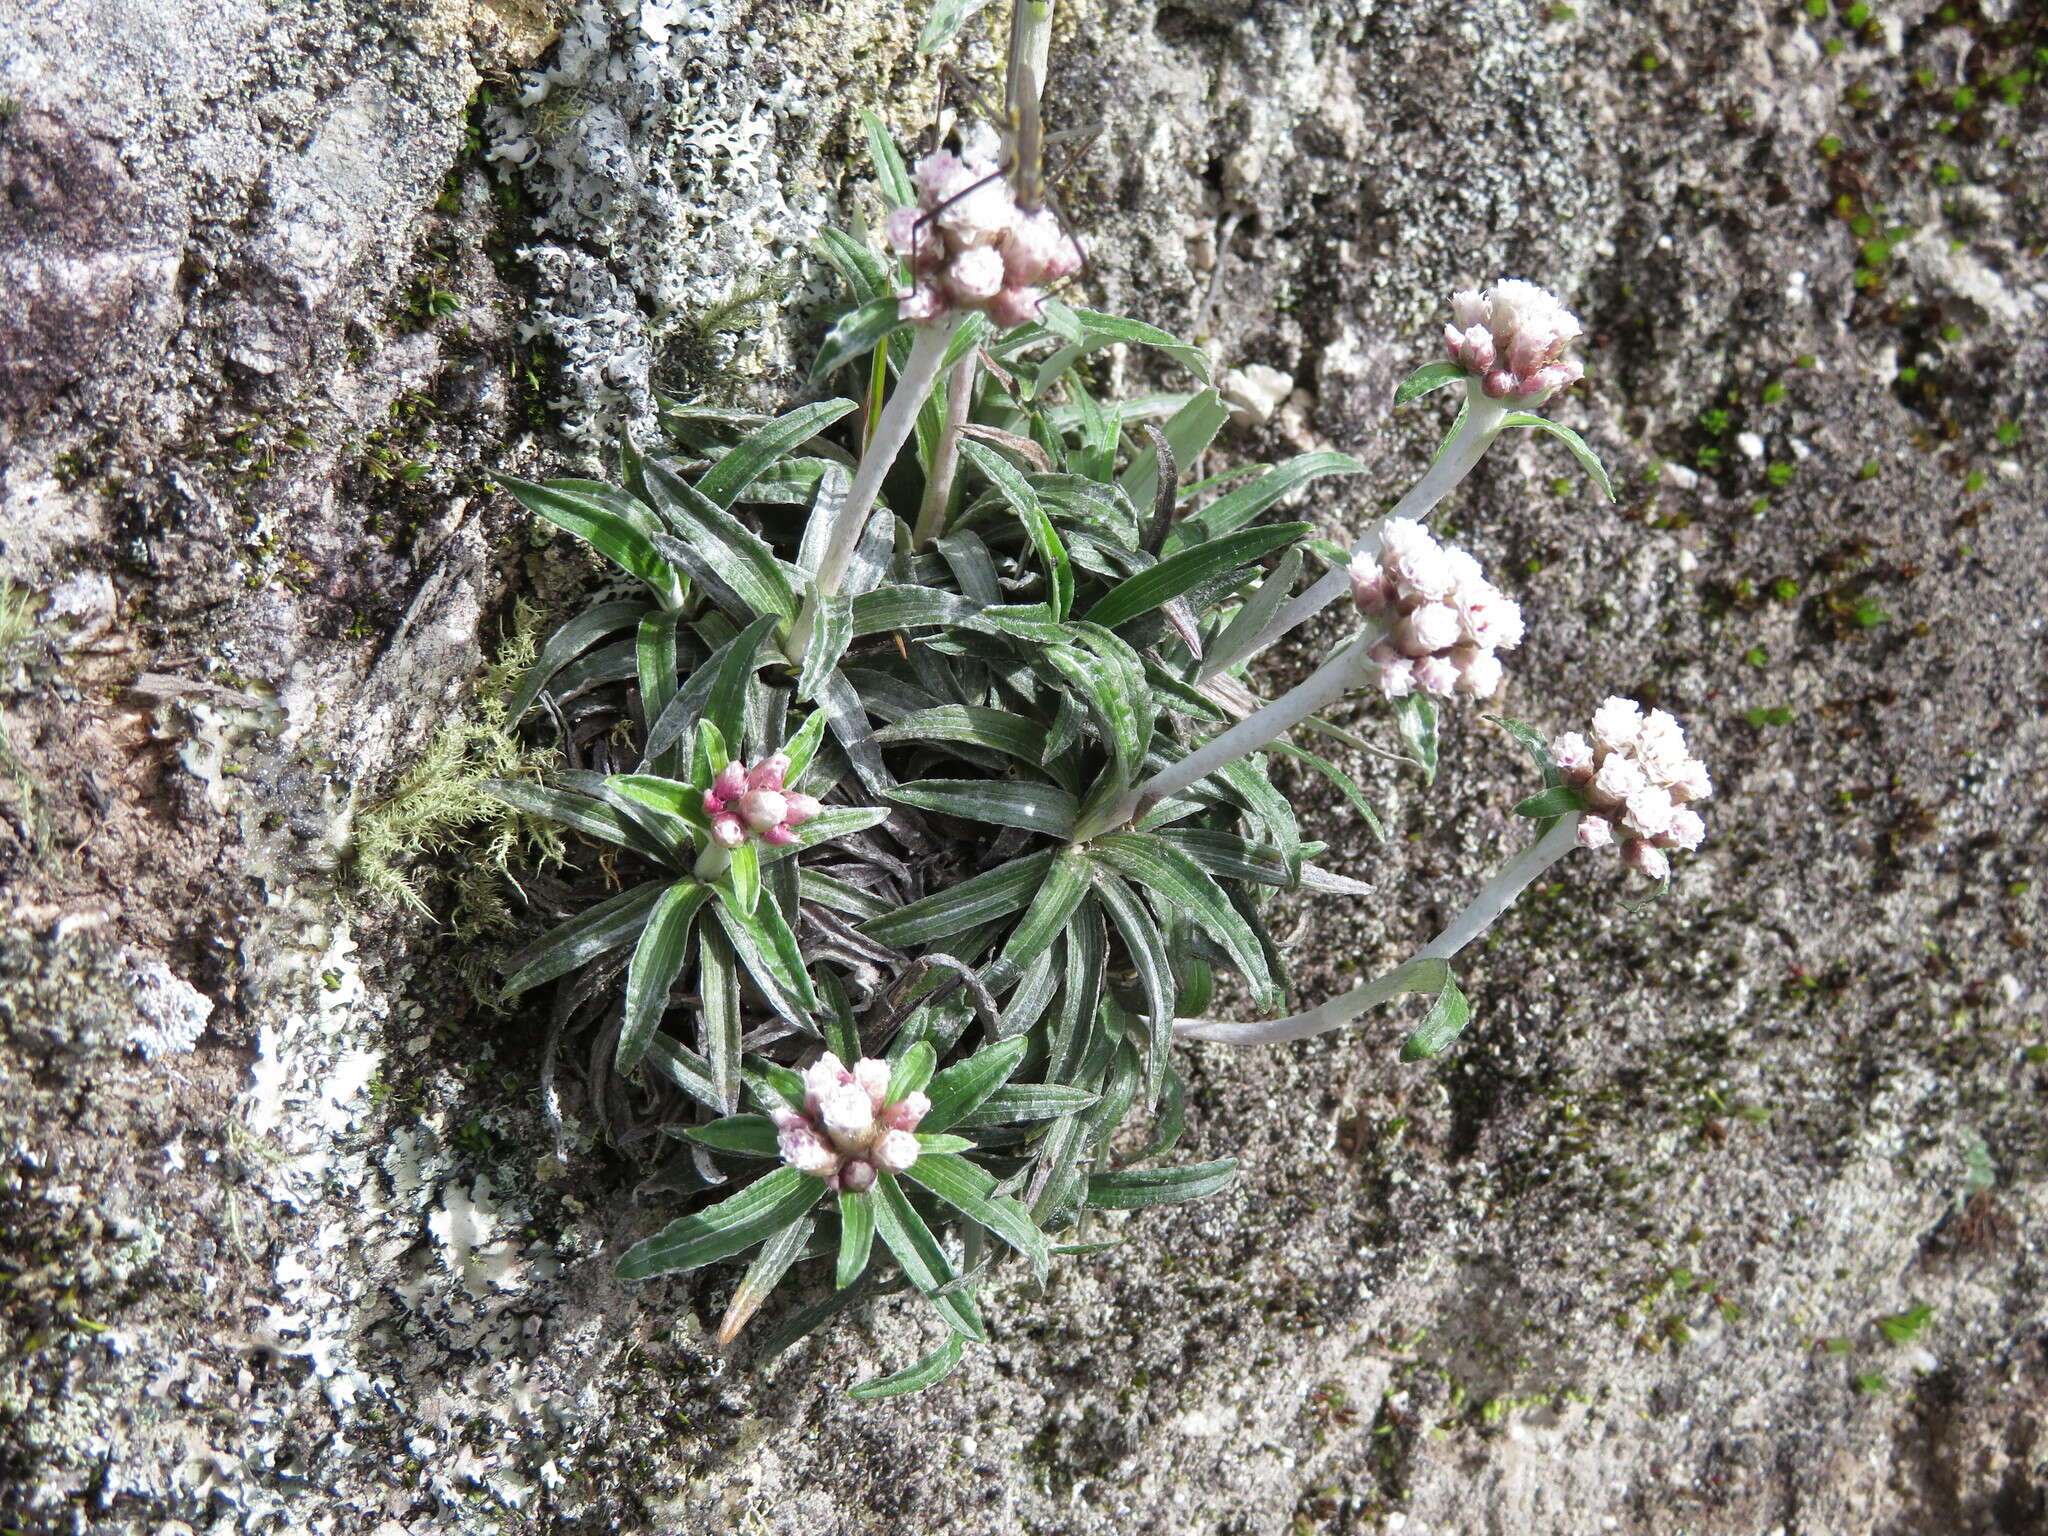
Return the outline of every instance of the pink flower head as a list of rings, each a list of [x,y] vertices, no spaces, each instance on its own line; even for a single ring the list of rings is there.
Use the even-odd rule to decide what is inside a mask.
[[[713,816],[710,834],[713,842],[727,849],[737,848],[747,840],[747,829],[737,816],[726,813]]]
[[[1566,782],[1584,785],[1594,811],[1582,814],[1577,828],[1580,847],[1598,848],[1618,841],[1627,867],[1656,880],[1669,878],[1668,850],[1695,851],[1705,836],[1704,821],[1687,803],[1711,791],[1703,764],[1691,757],[1679,722],[1665,710],[1644,711],[1635,701],[1617,696],[1608,698],[1595,713],[1590,740],[1574,732],[1554,738],[1551,754]]]
[[[785,754],[777,752],[763,759],[747,772],[746,783],[749,789],[757,791],[781,791],[784,787],[784,781],[789,769],[791,760]]]
[[[992,139],[959,155],[942,150],[919,159],[913,171],[917,205],[891,211],[884,232],[893,250],[911,261],[914,286],[898,294],[898,318],[926,324],[958,311],[981,310],[1003,329],[1039,319],[1042,312],[1041,286],[1071,276],[1082,266],[1081,250],[1049,209],[1020,209],[1010,182],[993,156]]]
[[[786,803],[785,826],[793,828],[814,819],[822,808],[821,803],[813,796],[800,792],[786,792],[784,797]]]
[[[1584,334],[1581,325],[1552,294],[1524,280],[1501,279],[1483,292],[1465,289],[1452,298],[1453,323],[1443,333],[1448,355],[1477,380],[1488,397],[1535,406],[1581,378],[1582,365],[1564,354]]]
[[[1519,607],[1486,580],[1480,564],[1465,551],[1441,545],[1421,523],[1405,519],[1385,519],[1379,527],[1379,554],[1354,558],[1350,573],[1354,599],[1364,616],[1386,627],[1386,634],[1368,653],[1380,666],[1380,686],[1389,698],[1405,698],[1416,688],[1443,699],[1460,695],[1489,700],[1504,686],[1505,670],[1494,652],[1518,645],[1524,633]]]
[[[823,808],[817,797],[785,787],[791,764],[788,755],[778,752],[763,758],[750,767],[735,760],[720,771],[702,799],[705,813],[712,818],[712,841],[730,850],[753,836],[772,847],[791,847],[801,841],[795,829],[817,817]]]
[[[901,1173],[915,1162],[922,1147],[913,1131],[930,1109],[930,1099],[922,1092],[912,1092],[892,1104],[886,1097],[893,1066],[881,1058],[861,1058],[850,1067],[828,1051],[802,1073],[806,1104],[802,1112],[781,1104],[770,1112],[778,1132],[778,1148],[785,1164],[826,1179],[830,1188],[857,1191],[872,1186],[877,1168]]]
[[[728,763],[714,778],[711,791],[724,800],[730,801],[743,795],[749,787],[747,770],[735,759]]]
[[[760,834],[762,841],[769,846],[790,846],[796,844],[799,840],[797,833],[789,824],[783,823],[768,828]]]

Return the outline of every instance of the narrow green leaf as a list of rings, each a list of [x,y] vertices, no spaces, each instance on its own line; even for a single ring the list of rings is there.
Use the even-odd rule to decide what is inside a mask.
[[[728,867],[716,884],[739,913],[751,916],[758,908],[761,889],[761,862],[759,845],[750,840],[730,850]]]
[[[1024,1057],[1030,1041],[1020,1036],[989,1046],[934,1075],[926,1089],[931,1106],[919,1124],[919,1131],[936,1134],[964,1121],[1008,1080]]]
[[[711,685],[704,707],[704,718],[717,726],[725,742],[737,745],[743,737],[748,689],[754,672],[768,658],[761,653],[780,622],[774,613],[762,615],[744,628],[726,650]]]
[[[1146,1059],[1147,1083],[1155,1088],[1163,1073],[1172,1037],[1175,998],[1177,994],[1170,958],[1159,927],[1129,886],[1108,869],[1098,868],[1094,894],[1115,925],[1137,974],[1146,1000],[1148,1041]]]
[[[853,600],[841,591],[823,596],[816,604],[814,627],[797,681],[796,696],[799,701],[811,702],[839,664],[854,636]]]
[[[1440,360],[1421,366],[1405,378],[1397,388],[1393,403],[1397,408],[1436,390],[1461,381],[1469,377],[1462,364],[1447,360]]]
[[[1585,790],[1579,785],[1559,784],[1524,799],[1513,808],[1513,815],[1542,819],[1587,810],[1589,802]]]
[[[938,1349],[902,1370],[883,1377],[869,1379],[848,1389],[848,1396],[863,1401],[879,1400],[922,1390],[939,1382],[957,1366],[964,1350],[961,1335],[952,1332]]]
[[[893,293],[885,293],[860,303],[846,312],[828,332],[812,365],[809,376],[811,383],[819,383],[845,364],[872,351],[887,340],[891,333],[907,324],[899,318],[899,302]]]
[[[1275,741],[1268,749],[1304,763],[1330,781],[1363,818],[1377,841],[1386,842],[1386,833],[1376,808],[1358,783],[1322,756],[1282,741]]]
[[[916,50],[920,56],[928,57],[950,42],[965,22],[987,4],[989,0],[935,0],[918,38]],[[907,192],[891,199],[899,206],[914,202],[914,197]],[[870,130],[871,139],[875,130]]]
[[[917,201],[916,190],[904,161],[885,125],[873,112],[863,108],[859,113],[871,160],[885,203],[892,207],[909,206]],[[942,10],[957,0],[943,0],[938,10]],[[929,52],[920,37],[920,52]],[[934,22],[927,20],[927,32]]]
[[[806,404],[766,424],[750,434],[714,464],[697,481],[696,490],[719,509],[729,509],[753,481],[771,465],[857,407],[857,401],[840,398]]]
[[[656,879],[613,897],[571,919],[512,959],[513,974],[499,995],[506,999],[575,970],[590,960],[635,939],[671,882]]]
[[[890,792],[889,799],[936,813],[1063,838],[1071,834],[1078,805],[1073,795],[1050,785],[982,779],[978,780],[955,779],[951,780],[920,780],[900,784]]]
[[[865,1191],[841,1190],[838,1194],[838,1207],[841,1219],[841,1237],[835,1273],[835,1288],[842,1290],[856,1282],[866,1270],[869,1261],[875,1226],[871,1194]]]
[[[1153,892],[1155,910],[1183,912],[1230,955],[1233,964],[1257,993],[1270,1001],[1276,992],[1256,935],[1222,890],[1192,857],[1171,843],[1151,834],[1121,833],[1094,838],[1089,847],[1093,855]]]
[[[1043,1284],[1049,1270],[1051,1257],[1047,1240],[1021,1203],[1011,1198],[994,1196],[994,1179],[984,1170],[954,1154],[925,1151],[910,1165],[906,1175],[1026,1256],[1031,1262],[1034,1279]]]
[[[814,250],[838,272],[859,303],[893,296],[894,276],[891,265],[886,263],[870,247],[847,232],[828,225],[821,232]]]
[[[1041,884],[1055,852],[1046,850],[1017,859],[892,912],[889,916],[862,925],[862,932],[877,942],[897,949],[929,943],[1025,908]]]
[[[1088,621],[1113,629],[1235,569],[1291,543],[1311,531],[1311,524],[1290,523],[1240,530],[1173,554],[1113,587],[1087,612]]]
[[[817,1008],[817,997],[798,943],[774,900],[760,901],[751,913],[738,911],[729,903],[721,900],[715,910],[743,965],[788,1018],[806,1028],[810,1027],[809,1015]]]
[[[681,605],[683,590],[679,573],[655,548],[644,507],[624,492],[598,482],[562,479],[539,484],[499,475],[499,483],[529,510],[589,543],[619,567],[648,586],[659,604],[670,609]]]
[[[720,1345],[731,1343],[764,1303],[791,1266],[801,1257],[815,1230],[815,1217],[805,1217],[769,1237],[732,1296],[714,1337]]]
[[[794,618],[799,605],[787,573],[771,549],[718,503],[659,462],[649,460],[645,468],[649,494],[671,531],[652,535],[655,549],[704,583],[707,591],[729,590],[743,607],[729,612],[736,621],[768,613],[786,622]]]
[[[1047,599],[1055,621],[1064,620],[1072,608],[1073,574],[1067,551],[1029,482],[1003,456],[977,442],[965,441],[961,445],[962,454],[979,469],[1020,518],[1033,545],[1047,580]]]
[[[721,1110],[729,1114],[738,1106],[742,1077],[742,1037],[744,1021],[740,1003],[738,962],[730,943],[714,925],[707,923],[700,933],[698,951],[699,1037],[707,1072]]]
[[[1040,760],[1048,736],[1045,727],[1010,711],[962,705],[947,705],[911,713],[876,733],[873,740],[885,744],[949,741],[991,749],[1053,774],[1071,792],[1079,784],[1071,763],[1056,756],[1049,764]]]
[[[742,1156],[769,1158],[780,1157],[778,1134],[773,1121],[765,1115],[729,1115],[706,1125],[687,1127],[684,1133],[689,1139],[716,1150]]]
[[[1087,855],[1072,847],[1060,850],[1025,914],[1011,933],[997,962],[989,967],[984,979],[992,992],[1000,992],[1009,986],[1060,936],[1092,884],[1093,868]],[[1004,1033],[1010,1032],[1006,1018]]]
[[[881,586],[854,599],[851,606],[851,632],[853,637],[897,630],[936,626],[953,627],[972,619],[980,607],[977,603],[940,589],[909,585]]]
[[[1239,657],[1261,635],[1290,595],[1301,570],[1302,558],[1300,549],[1290,549],[1280,564],[1245,601],[1226,627],[1207,648],[1211,658],[1228,659]]]
[[[1615,495],[1611,480],[1598,456],[1576,431],[1549,419],[1532,413],[1513,412],[1503,418],[1502,427],[1527,427],[1544,432],[1564,443],[1609,501],[1615,500]]]
[[[953,1122],[962,1128],[993,1127],[1040,1120],[1060,1118],[1080,1113],[1096,1103],[1099,1095],[1084,1090],[1051,1084],[1007,1084],[991,1091],[978,1107]],[[1026,1037],[1018,1037],[1017,1043],[1023,1043]]]
[[[780,750],[790,761],[785,777],[786,784],[799,784],[811,766],[823,737],[827,723],[822,710],[812,713],[798,730],[784,742]]]
[[[1421,770],[1425,785],[1433,783],[1439,760],[1438,711],[1434,702],[1426,693],[1416,692],[1393,702],[1397,729],[1413,760]]]
[[[661,1274],[685,1272],[741,1252],[803,1217],[826,1189],[823,1180],[786,1166],[770,1172],[719,1204],[671,1223],[662,1232],[633,1246],[620,1259],[615,1272],[623,1279],[642,1279]]]
[[[894,1065],[884,1096],[884,1103],[897,1104],[911,1093],[921,1091],[931,1081],[936,1064],[936,1051],[927,1040],[917,1040]]]
[[[731,1107],[722,1100],[713,1082],[708,1066],[700,1056],[669,1037],[657,1034],[649,1042],[644,1061],[692,1098],[721,1115]]]
[[[489,780],[478,786],[487,793],[524,813],[556,821],[585,836],[618,844],[662,864],[668,861],[669,849],[617,808],[577,793],[547,786],[513,781]]]
[[[1143,322],[1075,306],[1070,308],[1053,299],[1045,304],[1047,328],[1079,338],[1090,351],[1118,341],[1153,347],[1170,355],[1198,379],[1206,383],[1210,375],[1209,357],[1202,349],[1180,341],[1171,334]],[[1191,456],[1182,462],[1193,462]]]
[[[914,1286],[930,1300],[956,1332],[979,1341],[985,1339],[985,1331],[970,1289],[956,1289],[937,1294],[958,1278],[944,1252],[891,1173],[879,1171],[872,1191],[877,1230]]]
[[[689,932],[695,915],[711,892],[707,886],[687,879],[670,886],[655,905],[641,933],[628,969],[623,1019],[615,1051],[614,1068],[622,1077],[636,1069],[666,1010],[670,991],[686,959]]]
[[[1226,1159],[1207,1163],[1153,1170],[1129,1170],[1096,1174],[1088,1177],[1086,1202],[1091,1208],[1131,1210],[1194,1200],[1219,1192],[1231,1182],[1238,1166],[1234,1160]]]
[[[641,601],[621,601],[596,605],[562,624],[547,640],[532,666],[527,670],[506,706],[505,723],[508,728],[517,724],[555,674],[605,636],[636,625],[651,610]]]
[[[1166,548],[1174,549],[1202,538],[1215,538],[1247,525],[1302,486],[1326,475],[1365,473],[1366,465],[1348,455],[1320,450],[1295,457],[1266,471],[1257,479],[1226,493],[1177,527]]]
[[[1229,412],[1215,389],[1205,389],[1174,414],[1162,427],[1177,464],[1192,466],[1229,419]],[[1149,446],[1135,457],[1116,482],[1136,506],[1151,506],[1157,491],[1157,456]]]
[[[1442,985],[1425,1019],[1409,1034],[1399,1057],[1404,1063],[1422,1060],[1440,1053],[1456,1040],[1469,1022],[1470,1010],[1467,1000],[1446,965],[1443,974]]]

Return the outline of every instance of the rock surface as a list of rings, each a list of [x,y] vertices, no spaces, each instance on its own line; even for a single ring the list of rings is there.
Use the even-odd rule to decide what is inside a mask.
[[[1,627],[0,1018],[0,1526],[28,1531],[599,1531],[1990,1533],[2048,1530],[2048,990],[2039,931],[2048,756],[2048,485],[2041,448],[2048,164],[2039,16],[2022,6],[1899,4],[1862,22],[1802,9],[1112,1],[1062,8],[1048,114],[1104,130],[1066,187],[1092,258],[1085,293],[1295,381],[1269,422],[1225,440],[1243,460],[1334,445],[1375,467],[1304,500],[1335,537],[1422,466],[1440,422],[1385,406],[1460,284],[1516,272],[1570,294],[1591,335],[1588,384],[1560,409],[1615,469],[1620,499],[1603,507],[1544,440],[1498,448],[1450,519],[1530,614],[1511,710],[1563,730],[1616,690],[1673,708],[1716,773],[1709,842],[1662,904],[1631,913],[1594,861],[1533,894],[1465,969],[1476,1023],[1448,1058],[1396,1066],[1397,1020],[1282,1050],[1191,1049],[1190,1151],[1245,1160],[1233,1190],[1192,1209],[1105,1220],[1124,1244],[999,1298],[994,1345],[924,1396],[861,1406],[841,1390],[936,1341],[918,1309],[887,1303],[758,1374],[706,1341],[729,1275],[627,1290],[607,1258],[664,1209],[580,1124],[556,1147],[536,1088],[546,1019],[487,1012],[467,984],[491,957],[361,901],[333,869],[358,823],[468,694],[509,590],[571,591],[589,570],[490,495],[487,470],[574,463],[663,390],[791,399],[828,281],[801,253],[821,221],[874,213],[856,107],[914,134],[933,92],[898,5],[624,1],[549,16],[502,0],[374,7],[30,0],[0,39],[0,540],[35,623]],[[1301,911],[1296,978],[1313,997],[1425,929],[1510,847],[1527,773],[1502,740],[1462,718],[1436,788],[1357,762],[1394,835],[1381,845],[1315,782],[1298,786],[1336,852],[1389,899]],[[169,997],[184,1050],[131,1045]],[[1273,680],[1305,669],[1331,630],[1274,659]]]

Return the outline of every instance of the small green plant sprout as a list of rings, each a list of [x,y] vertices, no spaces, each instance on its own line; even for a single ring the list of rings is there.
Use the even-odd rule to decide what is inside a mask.
[[[1695,847],[1708,781],[1671,716],[1610,699],[1585,739],[1510,726],[1544,769],[1536,838],[1416,957],[1365,987],[1292,1019],[1286,957],[1266,918],[1280,892],[1386,897],[1316,864],[1322,851],[1270,774],[1282,754],[1326,774],[1370,818],[1356,784],[1286,734],[1354,692],[1372,701],[1391,753],[1435,773],[1441,705],[1492,699],[1525,626],[1521,607],[1426,523],[1506,428],[1550,432],[1612,493],[1588,446],[1534,411],[1579,379],[1579,322],[1543,289],[1512,279],[1454,297],[1444,357],[1409,377],[1395,404],[1462,384],[1462,406],[1433,465],[1347,548],[1312,543],[1310,524],[1266,518],[1306,483],[1364,467],[1328,451],[1210,479],[1185,477],[1230,420],[1204,352],[1145,322],[1070,305],[1047,289],[1076,275],[1080,248],[1043,202],[1032,142],[1050,3],[1017,0],[1006,142],[972,126],[910,167],[875,118],[866,133],[889,215],[886,248],[828,229],[818,248],[849,290],[811,373],[818,385],[852,375],[851,391],[771,417],[663,399],[657,443],[623,443],[615,479],[503,480],[518,502],[606,556],[633,584],[572,616],[546,642],[507,705],[505,719],[561,753],[548,781],[497,784],[503,801],[600,847],[561,923],[510,964],[509,995],[553,985],[565,1025],[594,1033],[592,1092],[619,1146],[684,1143],[693,1177],[683,1210],[619,1261],[638,1280],[748,1257],[718,1337],[731,1343],[788,1276],[825,1294],[761,1346],[771,1354],[853,1305],[905,1290],[922,1295],[944,1337],[923,1359],[851,1389],[867,1399],[930,1386],[986,1334],[983,1290],[1019,1262],[1036,1281],[1059,1255],[1093,1251],[1102,1214],[1202,1198],[1231,1185],[1234,1161],[1174,1161],[1189,1114],[1174,1038],[1280,1041],[1334,1026],[1403,991],[1437,994],[1407,1057],[1443,1050],[1467,1018],[1449,961],[1541,873],[1574,848],[1617,845],[1628,867],[1663,880],[1668,850]],[[1359,621],[1306,683],[1268,703],[1243,678],[1244,663],[1348,591]],[[1170,393],[1103,399],[1090,359],[1117,345],[1146,348],[1187,374]],[[1224,975],[1270,1024],[1203,1020]],[[927,34],[938,47],[964,12],[953,4]]]

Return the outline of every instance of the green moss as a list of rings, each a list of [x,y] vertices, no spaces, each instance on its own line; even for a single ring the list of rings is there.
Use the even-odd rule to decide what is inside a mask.
[[[509,928],[511,918],[504,891],[514,865],[530,868],[561,861],[566,850],[558,826],[512,811],[486,787],[492,780],[536,780],[554,763],[554,752],[529,748],[512,734],[505,707],[516,682],[534,660],[541,620],[536,610],[523,602],[515,610],[511,636],[479,680],[474,702],[445,721],[419,760],[388,793],[355,815],[350,829],[349,872],[357,888],[374,900],[429,915],[428,886],[436,880],[450,891],[449,924],[457,938],[471,939]],[[430,877],[421,866],[434,855],[434,872]]]

